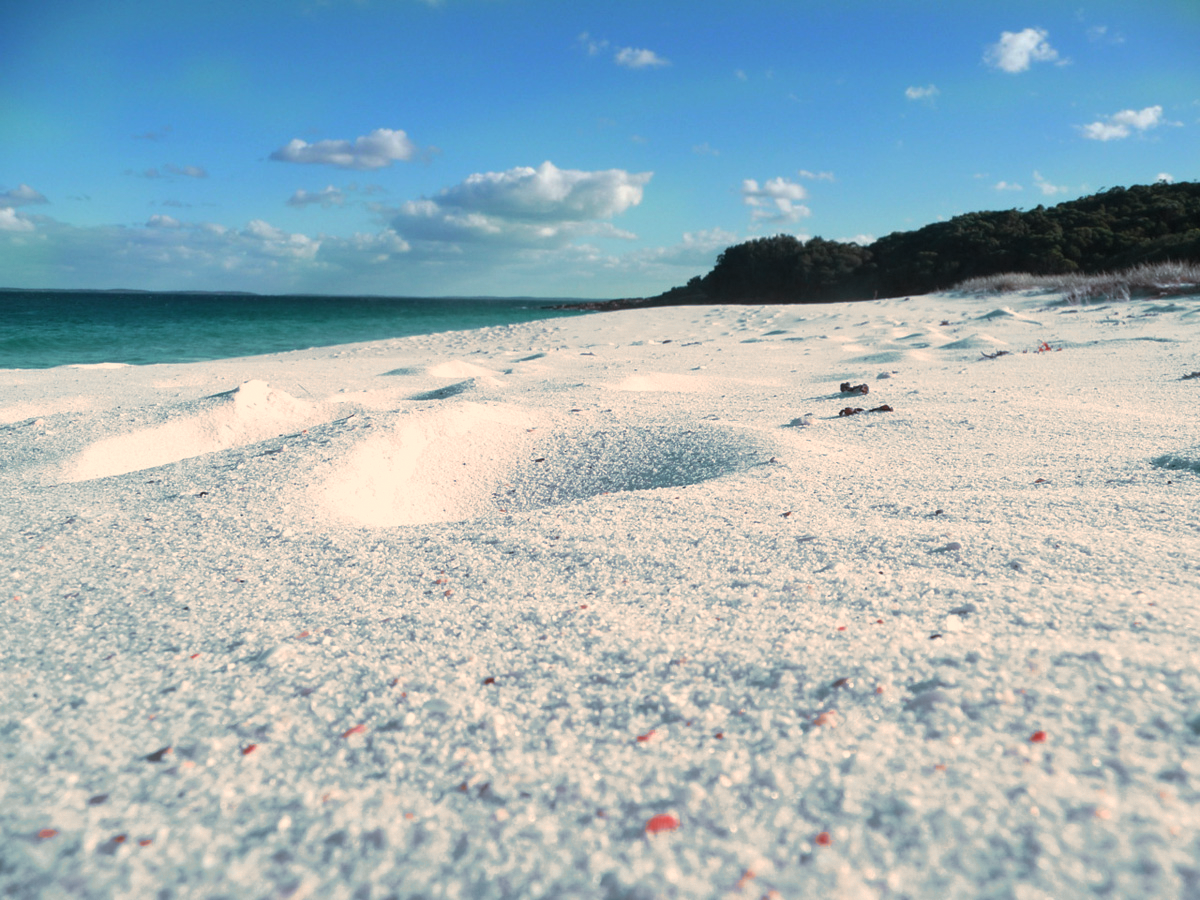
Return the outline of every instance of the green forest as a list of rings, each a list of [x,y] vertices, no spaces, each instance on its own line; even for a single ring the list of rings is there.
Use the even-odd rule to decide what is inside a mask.
[[[724,249],[711,271],[638,305],[750,302],[805,303],[920,294],[949,289],[968,279],[1019,271],[1039,276],[1109,272],[1145,263],[1200,262],[1200,182],[1114,187],[1087,197],[1046,208],[969,213],[913,231],[892,233],[867,246],[815,238],[804,241],[788,234],[759,238]]]

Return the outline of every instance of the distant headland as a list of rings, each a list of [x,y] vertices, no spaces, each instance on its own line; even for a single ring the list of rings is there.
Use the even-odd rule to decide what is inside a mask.
[[[811,303],[930,293],[954,288],[966,282],[1011,273],[1050,277],[1093,275],[1166,262],[1200,264],[1200,182],[1181,182],[1113,188],[1048,208],[968,213],[912,231],[892,233],[866,246],[814,237],[807,241],[785,234],[751,240],[725,249],[710,272],[654,297],[572,303],[569,308],[599,310],[694,304],[747,303]]]

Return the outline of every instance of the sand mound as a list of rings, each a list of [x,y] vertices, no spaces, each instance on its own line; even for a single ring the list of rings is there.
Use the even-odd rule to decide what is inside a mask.
[[[195,414],[94,442],[64,464],[59,481],[77,482],[123,474],[150,468],[275,437],[330,418],[332,414],[328,406],[300,400],[261,381],[248,381],[232,391],[206,399],[215,405]]]
[[[941,345],[938,350],[970,350],[989,351],[1008,346],[1007,342],[984,332],[975,332],[963,338]]]
[[[1008,307],[1000,307],[977,317],[977,320],[984,321],[1007,320],[1017,322],[1022,322],[1041,326],[1041,322],[1037,320],[1019,313]]]
[[[614,425],[602,428],[573,422],[551,424],[519,406],[462,403],[452,407],[405,414],[392,432],[362,442],[316,491],[320,503],[340,518],[376,527],[455,521],[531,510],[617,492],[682,486],[706,481],[760,464],[770,457],[766,443],[752,432],[706,427],[690,429],[663,425]]]

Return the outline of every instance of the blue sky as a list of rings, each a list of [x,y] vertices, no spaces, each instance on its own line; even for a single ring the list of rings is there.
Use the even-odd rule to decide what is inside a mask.
[[[651,295],[709,270],[721,248],[745,239],[777,233],[863,241],[974,210],[1050,205],[1115,185],[1200,179],[1200,5],[1193,0],[1071,2],[1008,0],[823,0],[636,0],[216,0],[184,5],[145,0],[14,0],[0,29],[0,287],[184,289],[411,295],[475,294],[604,297]]]

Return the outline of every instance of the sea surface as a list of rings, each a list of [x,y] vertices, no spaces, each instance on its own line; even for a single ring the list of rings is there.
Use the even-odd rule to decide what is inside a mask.
[[[263,295],[208,293],[93,291],[0,291],[0,368],[43,368],[73,364],[124,363],[136,365],[201,361],[280,352],[340,344],[485,327],[583,313],[549,308],[570,300],[553,298],[411,298]]]

